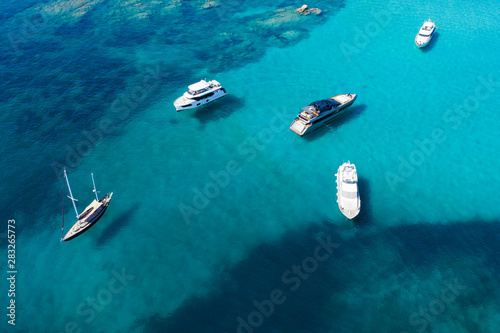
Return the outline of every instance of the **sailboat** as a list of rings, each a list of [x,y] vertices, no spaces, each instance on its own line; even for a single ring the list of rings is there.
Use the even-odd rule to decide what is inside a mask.
[[[107,194],[100,199],[99,200],[93,175],[91,172],[92,181],[94,187],[93,192],[95,193],[96,197],[85,209],[82,214],[79,214],[75,203],[75,201],[79,201],[73,197],[70,186],[68,177],[65,168],[64,170],[64,174],[68,187],[70,196],[68,196],[72,201],[75,211],[77,219],[76,223],[72,227],[63,238],[64,222],[64,212],[63,215],[63,223],[61,233],[61,242],[70,240],[80,235],[92,227],[102,216],[108,207],[112,197],[113,193]],[[63,202],[63,211],[64,209],[64,200]]]

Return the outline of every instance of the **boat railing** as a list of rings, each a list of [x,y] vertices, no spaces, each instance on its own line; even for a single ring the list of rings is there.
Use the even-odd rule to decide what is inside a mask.
[[[309,118],[307,115],[299,114],[298,119],[302,120],[306,122],[307,122],[312,119],[314,118]]]

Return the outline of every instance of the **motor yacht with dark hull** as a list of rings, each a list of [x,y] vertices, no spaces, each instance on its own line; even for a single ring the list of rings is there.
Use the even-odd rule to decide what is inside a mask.
[[[94,186],[94,190],[96,197],[85,209],[82,214],[78,214],[78,212],[75,203],[76,199],[74,199],[71,190],[66,172],[64,169],[64,176],[65,176],[70,194],[69,198],[72,200],[73,204],[76,214],[77,220],[75,224],[69,230],[64,237],[61,237],[61,242],[70,240],[82,234],[86,231],[90,229],[103,215],[107,209],[111,200],[113,193],[108,194],[104,195],[101,199],[98,199],[97,192],[95,187],[95,183],[92,174],[92,179]],[[64,229],[64,219],[63,220],[62,233]],[[62,217],[64,218],[64,212]]]
[[[192,109],[206,104],[216,100],[226,95],[226,91],[217,80],[208,81],[202,80],[192,85],[188,86],[188,90],[180,97],[173,103],[177,111],[180,111],[188,109]]]
[[[334,120],[339,117],[349,109],[357,98],[357,94],[342,94],[325,99],[313,102],[309,105],[303,108],[289,128],[296,133],[302,136],[309,133],[322,126]]]

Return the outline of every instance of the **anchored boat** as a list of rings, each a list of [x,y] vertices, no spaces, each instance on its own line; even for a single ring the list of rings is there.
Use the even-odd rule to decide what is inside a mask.
[[[187,91],[173,103],[177,111],[195,108],[205,104],[209,103],[226,95],[226,91],[221,85],[218,81],[214,80],[207,82],[203,80],[189,86]]]
[[[436,27],[434,22],[432,22],[429,18],[429,20],[425,22],[419,31],[419,32],[415,38],[415,44],[420,48],[427,46],[436,30]]]
[[[92,227],[102,216],[108,207],[112,197],[113,193],[107,194],[100,199],[98,197],[93,175],[92,173],[91,175],[94,188],[93,192],[96,194],[96,199],[91,202],[85,209],[82,214],[79,214],[75,203],[76,199],[73,197],[70,186],[68,177],[65,168],[64,170],[64,174],[68,187],[70,196],[68,196],[72,201],[76,213],[77,221],[63,238],[64,222],[64,200],[63,203],[63,223],[61,233],[61,241],[68,241],[80,235]]]
[[[347,111],[354,102],[357,97],[357,94],[343,94],[313,102],[309,105],[303,108],[289,128],[296,133],[302,136],[313,131],[318,128],[328,123],[341,116],[346,111]]]
[[[337,200],[340,210],[347,218],[352,219],[358,215],[360,211],[360,198],[358,188],[358,179],[355,165],[349,162],[343,164],[340,166],[336,175],[337,179]]]

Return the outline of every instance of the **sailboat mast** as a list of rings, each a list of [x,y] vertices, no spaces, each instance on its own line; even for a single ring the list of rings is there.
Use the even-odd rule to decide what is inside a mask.
[[[69,182],[69,180],[66,173],[66,169],[64,169],[64,173],[67,183],[70,195],[69,197],[72,201],[76,214],[77,219],[79,216],[76,206],[74,197],[73,197]]]
[[[96,200],[99,201],[99,200],[96,188],[94,179],[93,174],[92,172],[91,175],[93,183],[94,189],[95,190],[93,190],[96,196]]]
[[[62,221],[61,238],[61,243],[63,239],[64,223],[64,205],[65,193],[64,186],[63,184],[63,188],[62,205]]]

